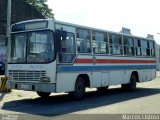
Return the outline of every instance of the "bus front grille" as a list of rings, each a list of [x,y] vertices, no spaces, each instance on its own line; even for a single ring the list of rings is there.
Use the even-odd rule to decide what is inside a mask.
[[[41,77],[45,77],[46,76],[46,72],[44,71],[28,71],[14,70],[9,70],[9,76],[11,77],[16,81],[39,81]]]

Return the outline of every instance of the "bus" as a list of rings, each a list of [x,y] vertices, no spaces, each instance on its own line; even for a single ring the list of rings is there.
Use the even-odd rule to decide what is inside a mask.
[[[137,83],[149,81],[155,78],[156,74],[155,42],[153,38],[148,38],[133,36],[128,29],[124,29],[120,32],[115,32],[89,27],[55,20],[37,19],[35,20],[24,21],[12,25],[11,30],[11,40],[9,45],[8,43],[8,49],[7,76],[8,76],[7,87],[13,89],[29,91],[35,91],[41,97],[48,97],[52,92],[57,93],[64,92],[76,99],[81,99],[85,96],[86,88],[96,88],[100,91],[106,91],[110,85],[119,85],[119,83],[124,90],[135,91]]]

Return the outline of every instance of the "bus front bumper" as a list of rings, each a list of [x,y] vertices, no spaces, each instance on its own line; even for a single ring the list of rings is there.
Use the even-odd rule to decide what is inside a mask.
[[[47,92],[56,92],[56,84],[54,83],[39,83],[25,82],[16,82],[12,80],[8,80],[7,83],[7,88],[20,90],[31,91]]]

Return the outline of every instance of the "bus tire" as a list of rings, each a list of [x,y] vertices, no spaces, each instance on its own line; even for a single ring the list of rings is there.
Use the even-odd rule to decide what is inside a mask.
[[[127,84],[123,84],[121,85],[122,89],[130,91],[135,91],[136,89],[137,80],[137,76],[134,74],[132,74],[130,78],[130,82]]]
[[[109,86],[105,86],[107,87],[98,87],[97,90],[99,92],[106,92],[107,91]]]
[[[50,92],[37,92],[37,93],[40,97],[45,98],[50,97],[48,96],[52,93]]]
[[[79,100],[83,98],[85,94],[85,87],[86,89],[84,81],[82,77],[78,77],[76,81],[74,90],[75,91],[71,92],[68,93],[70,97],[74,98],[75,100]]]

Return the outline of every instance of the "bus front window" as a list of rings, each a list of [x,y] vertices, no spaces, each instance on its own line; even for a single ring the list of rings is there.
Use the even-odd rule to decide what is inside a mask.
[[[26,50],[27,38],[27,34],[23,33],[19,34],[16,34],[12,36],[12,40],[11,51],[11,61],[9,62],[16,63],[24,63],[25,62],[26,54]]]
[[[47,63],[53,61],[55,55],[54,50],[53,33],[50,31],[35,31],[37,32],[32,32],[22,33],[14,34],[12,35],[11,50],[11,63]]]

